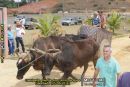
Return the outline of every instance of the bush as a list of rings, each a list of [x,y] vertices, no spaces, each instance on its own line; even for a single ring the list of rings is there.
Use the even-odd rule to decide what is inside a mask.
[[[85,24],[92,25],[92,18],[88,18],[85,22]]]
[[[115,30],[120,28],[121,22],[121,15],[120,14],[116,12],[112,12],[107,20],[107,22],[109,29],[113,31],[114,34],[115,32]]]
[[[36,25],[39,30],[40,30],[42,35],[46,37],[48,36],[55,35],[53,34],[57,35],[57,33],[56,29],[60,27],[60,25],[55,23],[58,23],[58,20],[61,18],[59,16],[55,16],[51,14],[45,14],[45,16],[44,14],[42,18],[38,18],[38,23]]]

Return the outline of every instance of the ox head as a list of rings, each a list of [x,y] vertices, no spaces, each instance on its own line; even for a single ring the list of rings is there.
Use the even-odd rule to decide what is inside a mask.
[[[55,62],[57,59],[58,54],[62,53],[61,52],[59,49],[49,49],[46,53],[46,55],[44,57],[44,66],[43,71],[44,75],[50,75],[50,73],[52,69],[55,64]]]
[[[21,79],[23,79],[23,77],[27,71],[28,71],[32,64],[31,62],[36,58],[33,57],[35,56],[30,53],[31,51],[35,51],[39,53],[43,53],[42,54],[44,53],[40,51],[35,49],[30,48],[26,53],[18,53],[17,49],[16,51],[16,55],[17,54],[19,58],[16,64],[18,69],[18,70],[16,78],[20,80]]]
[[[29,69],[31,65],[32,64],[28,65],[31,60],[30,54],[27,52],[28,53],[24,53],[18,54],[19,59],[18,60],[16,64],[18,70],[16,78],[20,80],[21,79],[23,79],[23,77],[25,74]],[[25,68],[25,66],[26,66],[26,67]]]

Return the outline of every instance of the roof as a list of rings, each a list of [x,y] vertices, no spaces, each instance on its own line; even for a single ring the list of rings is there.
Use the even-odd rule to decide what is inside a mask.
[[[58,1],[60,0],[42,0],[44,1],[37,2],[33,3],[35,2],[27,4],[18,8],[14,10],[15,9],[9,9],[8,13],[12,11],[12,12],[23,13],[35,13],[33,14],[38,13],[42,13],[50,11],[52,8],[56,6],[59,2]]]

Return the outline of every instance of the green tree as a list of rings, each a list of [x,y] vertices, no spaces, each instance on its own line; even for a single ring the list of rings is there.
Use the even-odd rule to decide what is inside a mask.
[[[112,12],[110,16],[108,17],[107,22],[109,29],[113,31],[114,34],[115,32],[115,30],[120,28],[121,22],[121,15],[120,14],[116,12]]]
[[[39,30],[40,30],[42,35],[46,37],[49,36],[54,35],[56,32],[56,28],[55,23],[58,23],[58,20],[61,18],[59,16],[55,16],[51,14],[45,14],[45,16],[44,14],[42,18],[38,18],[38,23],[36,25]],[[58,25],[58,27],[59,27],[59,26]]]
[[[92,18],[87,18],[89,19],[85,20],[85,24],[92,25]]]
[[[15,7],[16,5],[15,6],[14,1],[4,0],[0,0],[0,7],[6,7],[10,8],[11,7]]]

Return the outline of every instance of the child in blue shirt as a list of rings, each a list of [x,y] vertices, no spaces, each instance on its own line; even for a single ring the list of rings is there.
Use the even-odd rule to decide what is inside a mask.
[[[14,35],[12,31],[11,30],[11,25],[9,25],[8,28],[8,44],[9,50],[9,54],[12,55],[14,54]]]

